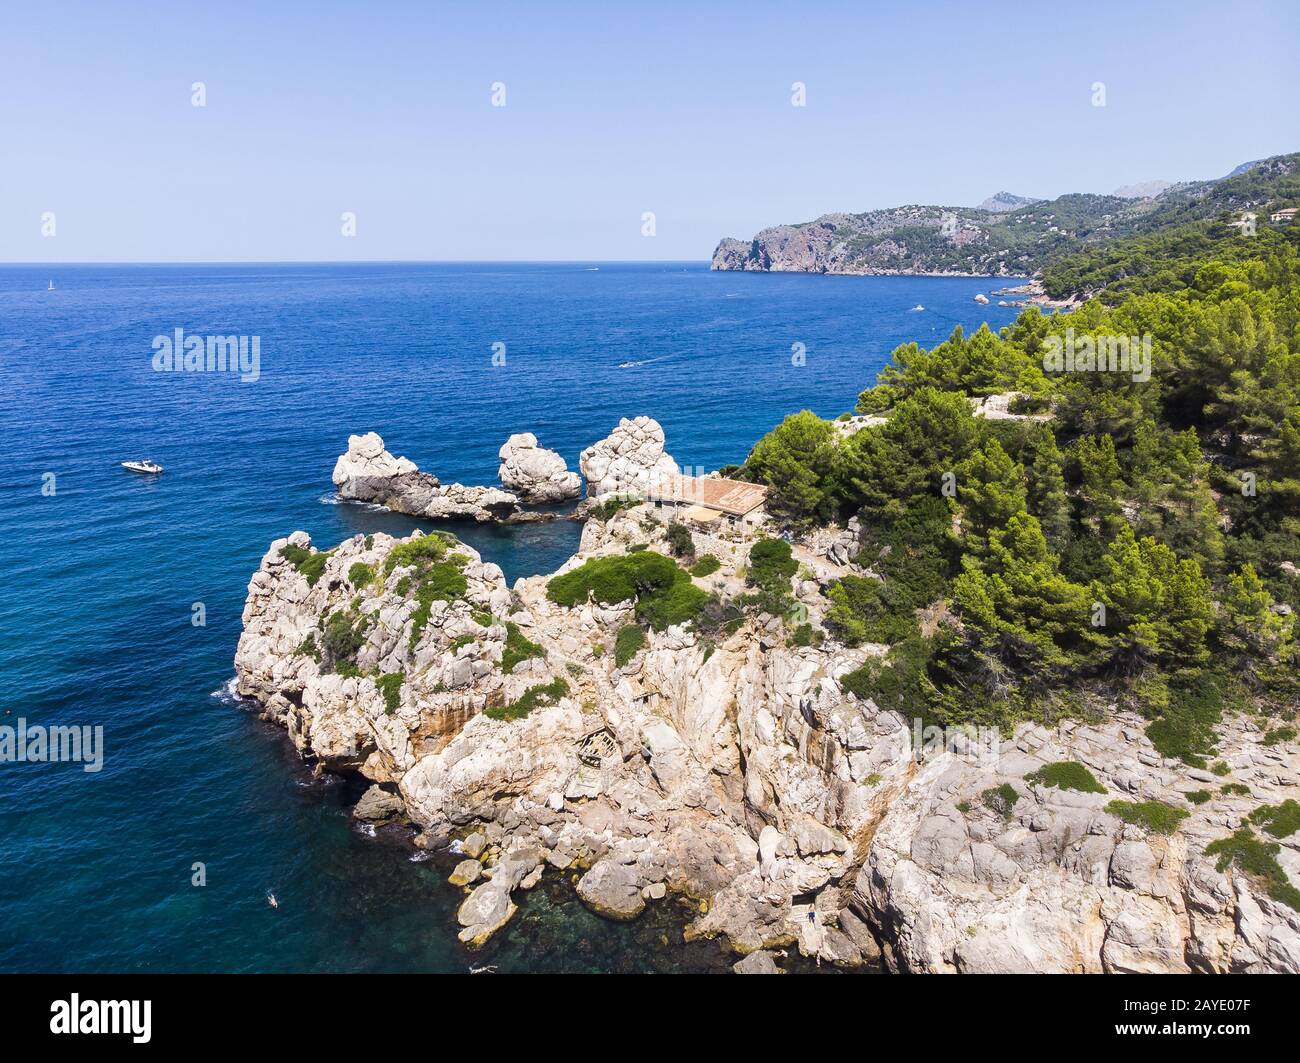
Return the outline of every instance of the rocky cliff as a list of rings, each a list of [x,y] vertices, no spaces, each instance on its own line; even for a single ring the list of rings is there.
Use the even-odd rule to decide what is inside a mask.
[[[1120,237],[1211,218],[1219,214],[1292,198],[1300,155],[1291,154],[1259,161],[1220,180],[1126,187],[1112,195],[1068,194],[1052,200],[1036,200],[1001,192],[974,208],[915,205],[857,213],[829,213],[805,223],[779,225],[759,231],[751,240],[723,239],[713,252],[712,269],[721,270],[855,274],[1031,275],[1056,258]]]
[[[547,576],[505,583],[500,570],[451,537],[356,536],[321,554],[299,531],[272,544],[250,584],[236,660],[239,691],[285,728],[299,752],[331,770],[358,773],[373,782],[366,807],[409,818],[423,847],[454,846],[465,858],[453,879],[467,890],[459,915],[464,942],[479,944],[513,917],[517,892],[560,870],[576,876],[581,901],[610,918],[629,919],[669,896],[688,900],[696,913],[687,936],[718,937],[749,958],[745,970],[769,970],[772,950],[794,950],[843,967],[878,961],[910,971],[1300,971],[1300,913],[1270,897],[1267,883],[1230,868],[1220,872],[1204,847],[1236,829],[1252,808],[1300,796],[1300,756],[1294,743],[1268,746],[1247,717],[1225,723],[1219,744],[1231,780],[1162,758],[1147,741],[1141,721],[1118,714],[1102,724],[1022,729],[979,749],[959,738],[942,749],[918,750],[910,722],[846,691],[843,678],[885,647],[795,646],[781,619],[751,615],[707,638],[688,625],[647,632],[633,654],[613,652],[632,604],[559,606],[546,596]],[[831,530],[799,547],[791,591],[814,622],[823,615],[828,580],[855,569],[853,535]],[[664,528],[651,507],[639,504],[585,526],[579,552],[560,571],[642,545],[667,554]],[[741,590],[750,540],[709,543],[722,564],[696,584],[730,597]],[[1060,788],[1034,774],[1062,760],[1087,766],[1102,792]],[[1300,880],[1300,837],[1281,837],[1278,860],[1293,881]],[[1170,826],[1124,810],[1156,800],[1177,812]]]

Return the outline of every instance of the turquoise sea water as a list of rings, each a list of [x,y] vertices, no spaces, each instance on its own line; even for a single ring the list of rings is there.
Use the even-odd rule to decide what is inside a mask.
[[[495,483],[498,447],[511,432],[532,431],[570,461],[627,415],[660,419],[679,463],[709,468],[742,460],[753,441],[787,412],[806,407],[830,417],[848,409],[900,341],[939,342],[955,325],[1006,324],[1016,311],[972,302],[1006,280],[711,273],[703,264],[599,264],[104,266],[0,267],[0,633],[0,723],[102,725],[104,769],[88,774],[75,764],[0,764],[0,971],[464,971],[472,962],[512,970],[689,970],[721,965],[716,945],[678,946],[680,915],[667,904],[634,925],[611,924],[585,912],[556,875],[525,899],[517,919],[482,952],[470,955],[455,941],[457,892],[445,884],[446,862],[418,859],[400,831],[367,837],[348,822],[349,784],[312,780],[281,733],[225,694],[248,581],[271,539],[302,527],[324,548],[358,531],[407,531],[418,522],[332,501],[329,474],[350,433],[378,430],[390,448],[449,481]],[[506,529],[455,529],[511,578],[554,569],[577,546],[578,526],[563,522]],[[154,336],[185,333],[259,336],[260,377],[153,371]],[[117,463],[146,455],[167,467],[161,478],[134,477]],[[190,885],[195,863],[206,865],[206,886]],[[791,365],[793,344],[805,347],[806,365]],[[191,624],[196,602],[206,609],[206,626]],[[504,344],[505,365],[493,365],[493,344]]]

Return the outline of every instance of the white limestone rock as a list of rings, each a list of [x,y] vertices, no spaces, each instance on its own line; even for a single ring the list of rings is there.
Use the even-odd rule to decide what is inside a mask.
[[[581,494],[582,483],[579,474],[568,470],[563,457],[555,451],[539,447],[536,436],[531,433],[519,433],[510,436],[499,452],[500,461],[499,478],[503,485],[527,501],[537,503],[554,503],[576,498]]]
[[[395,457],[385,449],[383,439],[376,433],[370,432],[363,435],[349,435],[347,451],[338,458],[332,474],[332,482],[338,487],[350,480],[370,478],[389,478],[417,471],[417,465],[404,457]]]
[[[610,435],[582,452],[579,464],[587,483],[588,497],[595,498],[611,493],[634,494],[643,492],[663,478],[679,474],[678,464],[665,451],[665,436],[661,425],[652,418],[641,416],[632,419],[622,418]]]

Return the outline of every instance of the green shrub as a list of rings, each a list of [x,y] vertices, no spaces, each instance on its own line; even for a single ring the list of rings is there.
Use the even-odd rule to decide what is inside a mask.
[[[641,627],[635,624],[631,624],[621,627],[616,636],[614,659],[616,666],[621,668],[630,662],[645,644],[646,640],[645,634]]]
[[[420,568],[428,563],[441,560],[447,553],[449,537],[441,533],[430,533],[395,545],[390,551],[385,560],[383,572],[389,575],[395,568],[410,566]]]
[[[704,578],[718,571],[721,566],[721,561],[714,555],[708,554],[700,557],[689,571],[692,576],[698,578]]]
[[[614,604],[636,599],[638,618],[656,630],[696,619],[708,598],[707,594],[693,584],[688,574],[668,558],[651,550],[639,553],[592,558],[575,570],[553,578],[547,585],[547,596],[553,602],[570,607],[585,603],[590,596],[602,604]]]
[[[1107,793],[1106,788],[1100,783],[1085,765],[1073,761],[1062,761],[1048,764],[1026,775],[1025,780],[1031,784],[1089,793]]]
[[[1269,897],[1300,912],[1300,892],[1290,882],[1285,871],[1275,858],[1281,847],[1279,843],[1265,841],[1256,837],[1248,827],[1242,827],[1227,838],[1216,840],[1207,846],[1205,852],[1207,856],[1217,856],[1216,867],[1220,873],[1227,871],[1229,867],[1235,867],[1256,883]]]
[[[363,562],[356,562],[348,569],[348,579],[351,584],[358,589],[368,586],[374,579],[374,569],[369,565]]]
[[[627,549],[627,553],[638,553],[649,549],[649,544],[644,543],[631,544]]]
[[[562,678],[557,677],[549,683],[530,686],[516,701],[500,706],[495,706],[484,709],[484,715],[497,720],[511,720],[520,719],[530,714],[534,709],[555,704],[568,693],[568,683]]]
[[[809,623],[803,623],[796,627],[791,640],[796,647],[808,647],[821,644],[824,640],[824,632]]]
[[[327,673],[331,668],[340,675],[356,675],[355,657],[365,642],[366,635],[375,620],[371,614],[358,615],[350,609],[340,609],[329,615],[325,620],[322,632],[321,649]]]
[[[1244,784],[1236,783],[1229,783],[1222,786],[1221,793],[1225,795],[1246,796],[1250,796],[1251,792],[1250,788]]]
[[[396,712],[400,705],[400,694],[404,679],[404,675],[401,671],[382,675],[375,680],[376,684],[384,699],[386,714],[390,715]]]
[[[1157,800],[1149,800],[1137,802],[1115,800],[1106,805],[1106,811],[1127,823],[1140,826],[1154,833],[1167,835],[1172,834],[1189,814],[1185,809],[1180,809]]]
[[[326,563],[335,551],[317,552],[287,543],[280,551],[280,557],[292,564],[302,574],[306,577],[309,586],[314,587],[323,573]]]
[[[1230,769],[1226,762],[1218,760],[1211,765],[1209,770],[1215,775],[1221,777],[1226,776],[1230,773]]]
[[[433,602],[438,601],[452,602],[460,598],[467,589],[468,585],[462,570],[468,559],[462,555],[453,555],[447,560],[431,564],[419,574],[415,592],[417,607],[412,616],[412,627],[409,645],[415,646],[428,622]]]
[[[690,529],[687,525],[674,521],[668,525],[666,532],[667,540],[671,555],[678,557],[691,557],[695,554],[694,540]]]
[[[619,512],[643,503],[643,499],[635,496],[610,498],[593,506],[590,512],[592,518],[603,522],[609,520]]]
[[[639,599],[636,609],[638,619],[656,631],[661,631],[672,625],[688,623],[697,619],[709,598],[707,593],[692,583],[689,575],[678,569],[679,578],[667,591]]]
[[[470,644],[476,641],[474,635],[466,633],[452,639],[449,644],[449,650],[454,653],[462,647]]]
[[[1147,726],[1146,734],[1158,752],[1167,757],[1178,759],[1194,767],[1204,768],[1207,757],[1213,755],[1216,738],[1215,728],[1221,720],[1226,680],[1205,671],[1176,675],[1169,683],[1169,702],[1160,717]]]
[[[476,610],[471,614],[474,621],[480,626],[485,628],[492,626],[494,619],[491,613],[485,610]]]
[[[1210,792],[1205,790],[1197,790],[1184,793],[1184,797],[1191,803],[1197,805],[1206,803],[1210,800],[1212,796]]]
[[[1001,816],[1005,820],[1010,820],[1020,796],[1013,786],[1007,783],[984,790],[981,795],[984,805]]]
[[[747,580],[752,585],[779,592],[788,592],[790,579],[798,569],[798,564],[793,558],[790,544],[783,539],[769,538],[756,542],[752,547],[749,555]]]
[[[547,598],[568,608],[584,604],[590,596],[602,604],[615,604],[631,600],[641,594],[653,594],[671,586],[678,568],[672,560],[655,552],[645,552],[623,556],[615,555],[592,558],[576,569],[551,579],[547,586]]]
[[[1280,804],[1272,806],[1261,806],[1252,812],[1249,817],[1250,822],[1261,827],[1270,834],[1278,838],[1287,837],[1300,829],[1300,804],[1293,799],[1286,799]]]
[[[1288,725],[1285,725],[1269,730],[1261,741],[1264,746],[1273,746],[1283,742],[1288,742],[1293,740],[1297,737],[1297,732],[1295,728]]]
[[[316,636],[314,632],[310,632],[304,639],[295,652],[298,655],[309,656],[319,664],[321,657],[320,651],[317,645]]]
[[[514,622],[506,622],[507,636],[501,663],[502,672],[510,674],[518,664],[528,659],[546,656],[542,646],[529,640]]]

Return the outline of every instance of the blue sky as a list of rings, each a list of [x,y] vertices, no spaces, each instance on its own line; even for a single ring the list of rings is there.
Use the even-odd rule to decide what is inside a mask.
[[[735,3],[316,3],[6,4],[0,48],[0,261],[182,261],[388,259],[706,259],[721,235],[748,237],[765,225],[906,203],[974,204],[998,189],[1046,197],[1146,180],[1218,177],[1243,160],[1300,149],[1300,6],[1288,0],[1255,3],[907,4]],[[356,213],[357,236],[340,235],[342,212]],[[806,84],[807,107],[790,106],[794,81]],[[207,107],[191,106],[191,85],[206,84]],[[492,83],[506,84],[506,107],[491,106]],[[1106,84],[1106,107],[1092,106],[1092,84]],[[640,234],[645,211],[656,214],[655,237]],[[56,236],[42,237],[42,214],[54,212]]]

